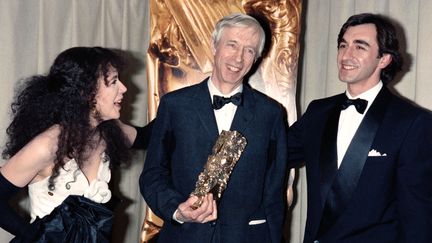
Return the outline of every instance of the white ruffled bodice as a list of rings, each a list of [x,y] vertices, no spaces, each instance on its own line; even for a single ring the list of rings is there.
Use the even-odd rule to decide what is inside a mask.
[[[59,170],[59,175],[55,180],[55,190],[51,192],[48,188],[48,183],[49,177],[43,179],[43,180],[28,185],[30,204],[30,212],[32,221],[37,217],[41,218],[51,213],[54,208],[58,206],[70,195],[80,195],[99,203],[107,203],[111,198],[111,192],[108,186],[108,184],[111,178],[111,172],[109,168],[109,159],[104,152],[101,156],[101,161],[99,165],[97,176],[90,184],[86,177],[79,168],[75,160],[72,159],[65,163],[64,167]]]

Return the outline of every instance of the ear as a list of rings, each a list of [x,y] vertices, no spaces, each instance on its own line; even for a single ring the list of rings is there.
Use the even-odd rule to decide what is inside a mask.
[[[214,40],[211,41],[211,45],[210,48],[211,46],[211,51],[214,56],[216,52],[216,47],[215,46],[216,44]]]
[[[379,63],[379,67],[382,69],[386,68],[391,62],[392,60],[392,56],[390,54],[386,53],[384,53],[382,57],[380,59]]]

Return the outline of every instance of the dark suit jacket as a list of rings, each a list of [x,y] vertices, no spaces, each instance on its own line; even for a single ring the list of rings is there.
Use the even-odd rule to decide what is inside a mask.
[[[308,192],[308,210],[304,241],[308,243],[313,241],[337,243],[342,242],[356,243],[413,242],[432,242],[432,121],[431,114],[404,101],[389,92],[387,88],[383,87],[368,111],[355,135],[337,172],[331,168],[336,162],[336,139],[339,111],[344,94],[311,102],[303,117],[289,129],[288,141],[289,145],[289,161],[299,161],[304,160],[306,164]],[[368,155],[373,148],[383,156],[372,156]]]
[[[218,218],[216,222],[203,224],[193,223],[178,224],[171,219],[179,204],[185,201],[194,189],[197,179],[218,136],[218,131],[206,79],[199,84],[168,93],[161,100],[154,126],[143,172],[140,177],[140,188],[145,200],[152,210],[165,221],[159,237],[159,242],[200,242],[236,242],[280,242],[284,217],[284,181],[287,163],[286,148],[286,115],[282,106],[275,101],[245,85],[243,91],[243,104],[238,107],[230,129],[240,132],[247,140],[247,146],[233,170],[231,177],[218,205]],[[265,219],[267,223],[256,225],[249,225],[249,220]]]

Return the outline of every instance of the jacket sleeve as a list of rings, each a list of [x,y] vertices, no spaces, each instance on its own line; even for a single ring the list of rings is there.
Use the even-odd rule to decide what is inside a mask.
[[[172,150],[174,143],[171,128],[171,124],[169,108],[165,97],[163,97],[158,109],[158,113],[153,125],[150,141],[144,166],[139,182],[141,192],[146,202],[155,213],[164,220],[171,220],[174,213],[180,203],[183,202],[183,196],[173,188],[171,179],[170,166],[170,161]]]
[[[281,109],[273,126],[270,144],[268,149],[269,167],[267,171],[264,192],[265,208],[266,216],[269,228],[271,238],[271,242],[278,243],[282,241],[282,233],[285,215],[286,204],[285,195],[285,183],[287,172],[287,121],[284,110]]]
[[[132,146],[133,149],[147,149],[148,145],[149,145],[150,137],[154,121],[153,119],[152,121],[147,124],[147,125],[143,127],[139,127],[135,126],[133,127],[137,130],[137,134]]]
[[[287,146],[288,154],[288,167],[290,168],[297,167],[301,165],[305,162],[305,153],[304,149],[305,141],[305,135],[304,135],[308,128],[308,122],[310,119],[310,113],[314,113],[314,110],[316,110],[316,101],[312,101],[303,115],[293,124],[289,127],[288,132]]]
[[[431,242],[432,238],[432,165],[432,115],[426,112],[417,117],[408,130],[406,139],[402,145],[399,160],[397,171],[397,181],[396,190],[397,206],[400,224],[399,238],[401,242]]]

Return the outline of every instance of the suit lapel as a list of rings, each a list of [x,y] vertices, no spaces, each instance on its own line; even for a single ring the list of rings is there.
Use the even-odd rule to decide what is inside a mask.
[[[322,202],[322,206],[324,206],[325,199],[328,192],[331,186],[337,171],[337,136],[338,126],[340,114],[340,104],[342,101],[344,96],[342,94],[337,100],[328,117],[326,124],[325,124],[321,142],[320,157],[319,156],[320,161],[319,165],[320,171],[321,193]]]
[[[327,195],[321,222],[320,232],[326,232],[326,230],[334,224],[346,207],[356,188],[364,165],[367,159],[369,151],[371,147],[377,131],[383,119],[388,104],[390,92],[384,87],[383,87],[368,111],[355,134],[342,161],[341,165]]]
[[[202,123],[203,126],[209,135],[211,137],[215,140],[218,135],[218,131],[216,119],[214,113],[211,102],[210,93],[208,89],[207,83],[208,77],[198,85],[198,90],[194,96],[194,103],[191,107],[195,108],[197,115]]]
[[[253,96],[252,88],[244,84],[243,89],[243,100],[242,104],[238,106],[230,128],[230,130],[235,130],[240,132],[240,133],[244,134],[244,130],[248,125],[253,118],[254,117],[255,105],[255,100]]]

